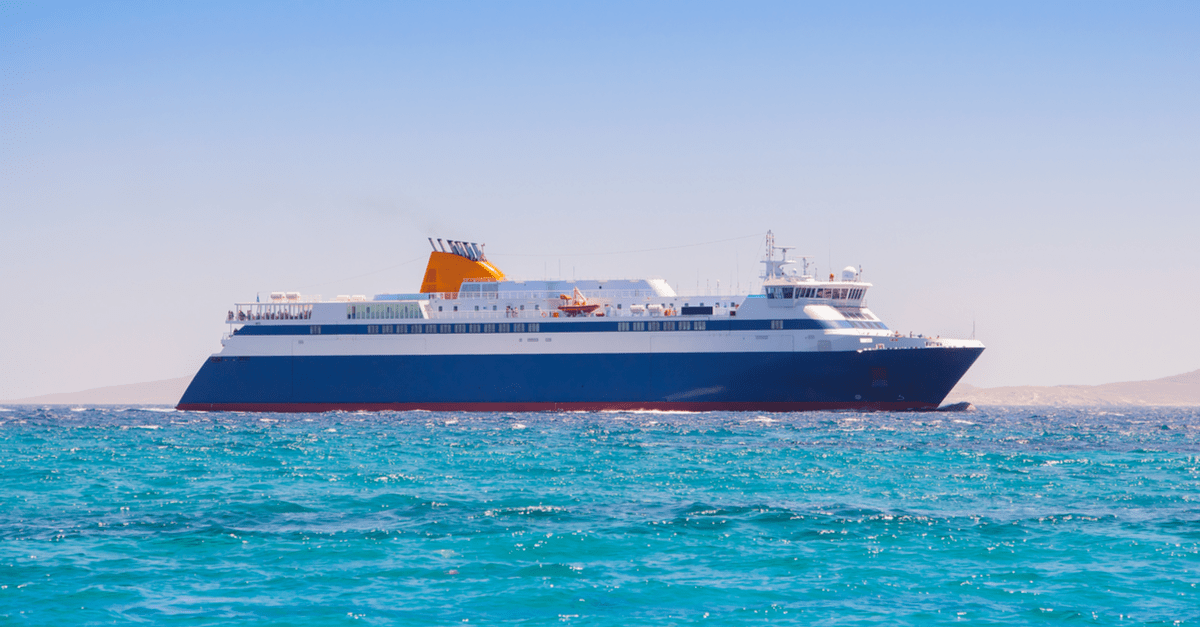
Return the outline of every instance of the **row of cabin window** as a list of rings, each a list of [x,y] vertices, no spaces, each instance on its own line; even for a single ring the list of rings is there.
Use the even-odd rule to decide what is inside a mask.
[[[618,322],[617,327],[617,331],[669,331],[706,330],[706,321],[700,320],[695,321],[631,322]]]
[[[379,319],[418,318],[422,317],[419,306],[414,304],[372,305],[353,304],[347,306],[347,319]]]
[[[456,324],[368,325],[367,330],[368,334],[441,334],[464,333],[537,333],[540,329],[540,323],[495,323],[491,324]],[[313,334],[320,334],[320,327],[313,327]]]
[[[525,311],[525,305],[517,306],[505,306],[512,311]],[[453,313],[459,311],[458,305],[453,305],[452,309]],[[623,308],[623,304],[619,303],[615,306],[618,311]],[[498,305],[492,305],[491,310],[498,311]],[[474,311],[480,311],[480,306],[475,304]],[[533,310],[540,310],[540,305],[534,305]],[[440,305],[438,307],[439,312],[443,311],[444,306]],[[732,301],[728,303],[728,307],[735,307]],[[714,306],[719,307],[722,305],[718,301]],[[665,303],[661,304],[665,309],[669,306]],[[702,302],[698,305],[702,307],[706,304]],[[685,303],[684,306],[690,306],[690,303]],[[484,310],[487,311],[487,306],[484,304]],[[861,293],[862,290],[857,290]]]
[[[861,298],[865,292],[865,288],[827,288],[809,287],[767,286],[766,291],[767,298],[776,299],[811,298],[826,299],[856,300]]]

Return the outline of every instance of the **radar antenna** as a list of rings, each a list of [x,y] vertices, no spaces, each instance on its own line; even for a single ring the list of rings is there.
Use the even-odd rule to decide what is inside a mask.
[[[765,266],[762,278],[766,280],[783,278],[787,275],[784,270],[785,266],[796,264],[796,260],[788,258],[787,252],[797,247],[783,246],[776,247],[773,232],[768,230],[766,237],[766,255],[763,262]],[[802,256],[805,276],[808,272],[808,256]],[[780,259],[775,259],[775,252],[777,248],[781,253]]]

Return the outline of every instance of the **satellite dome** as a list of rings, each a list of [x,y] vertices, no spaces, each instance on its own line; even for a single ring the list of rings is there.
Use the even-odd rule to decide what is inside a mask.
[[[857,271],[853,266],[848,266],[842,270],[842,281],[854,281],[857,275]]]

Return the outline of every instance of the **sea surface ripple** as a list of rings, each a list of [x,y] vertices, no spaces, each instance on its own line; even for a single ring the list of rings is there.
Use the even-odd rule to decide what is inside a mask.
[[[299,414],[197,413],[134,407],[11,407],[0,409],[0,624],[76,625],[107,624],[562,624],[600,625],[745,624],[1199,624],[1200,609],[1200,413],[1193,409],[1122,410],[994,408],[966,413],[588,413],[484,414],[412,412]]]

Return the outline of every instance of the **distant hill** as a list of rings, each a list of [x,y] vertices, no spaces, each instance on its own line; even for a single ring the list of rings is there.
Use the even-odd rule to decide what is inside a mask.
[[[1046,387],[1040,386],[1018,386],[981,388],[959,383],[943,403],[945,404],[967,401],[979,406],[990,405],[1090,406],[1120,406],[1143,405],[1166,406],[1200,406],[1200,370],[1188,373],[1147,381],[1113,383],[1094,386],[1070,385]]]
[[[178,403],[192,377],[181,378],[98,388],[75,392],[51,394],[7,401],[3,401],[4,405],[29,404],[47,405],[51,404],[94,405],[116,404],[125,405],[168,405],[173,406]]]

